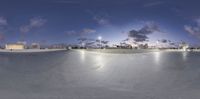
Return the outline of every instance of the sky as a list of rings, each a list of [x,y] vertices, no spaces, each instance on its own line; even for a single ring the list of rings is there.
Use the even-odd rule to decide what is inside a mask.
[[[25,41],[29,43],[34,43],[32,42],[41,43],[54,44],[58,43],[75,44],[77,43],[79,38],[96,39],[100,36],[102,37],[102,40],[109,41],[109,43],[114,44],[120,43],[122,41],[127,40],[131,40],[135,42],[149,42],[153,43],[157,41],[183,42],[187,42],[191,45],[200,46],[200,5],[199,7],[200,1],[198,0],[0,0],[0,44],[10,43],[14,43],[18,41]]]

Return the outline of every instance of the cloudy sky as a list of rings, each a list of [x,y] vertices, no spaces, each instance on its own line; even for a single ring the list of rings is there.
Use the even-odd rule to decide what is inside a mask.
[[[192,45],[200,45],[200,5],[199,7],[200,1],[198,0],[0,0],[0,44],[9,43],[13,43],[21,40],[25,40],[29,43],[33,42],[53,44],[54,43],[77,43],[77,38],[90,38],[94,39],[98,37],[98,36],[102,36],[103,40],[106,40],[113,44],[118,43],[126,39],[131,39],[137,42],[154,42],[165,39],[175,42],[179,42],[184,41],[189,43]]]

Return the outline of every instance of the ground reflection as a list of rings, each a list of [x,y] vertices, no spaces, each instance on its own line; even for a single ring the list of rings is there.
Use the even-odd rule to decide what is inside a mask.
[[[85,51],[83,50],[81,51],[80,52],[80,56],[82,61],[85,61]]]
[[[160,63],[161,53],[162,52],[154,52],[154,57],[156,64],[159,64]]]
[[[199,58],[200,54],[196,53],[186,52],[156,52],[146,53],[130,54],[110,54],[91,52],[83,50],[75,51],[70,51],[66,53],[37,54],[11,55],[0,55],[0,97],[5,96],[10,97],[10,95],[18,94],[20,98],[17,99],[28,99],[23,97],[23,95],[31,96],[37,95],[39,99],[44,99],[43,96],[53,96],[55,95],[64,97],[68,96],[72,96],[71,98],[78,95],[83,96],[91,96],[84,99],[95,99],[93,96],[103,96],[97,99],[105,99],[104,96],[107,95],[107,99],[115,98],[116,99],[149,99],[149,97],[143,97],[144,95],[155,96],[156,99],[175,99],[180,97],[175,95],[182,95],[181,99],[190,99],[187,97],[195,95],[199,97],[199,94],[195,94],[200,91],[197,86],[199,85],[199,68],[198,64],[200,63]],[[124,98],[124,96],[128,95],[132,96],[132,93],[136,93],[134,97]],[[75,97],[77,99],[83,99],[79,97]],[[16,98],[5,98],[8,99],[16,99]],[[7,95],[1,93],[8,93]],[[173,96],[173,98],[167,96]],[[194,92],[194,94],[190,92]],[[122,96],[119,98],[117,97]]]
[[[188,52],[182,52],[182,58],[185,62],[187,60]]]
[[[95,59],[96,65],[95,64],[96,70],[101,71],[103,71],[105,63],[105,59],[104,61],[105,57],[103,58],[102,54],[101,53],[97,55]]]

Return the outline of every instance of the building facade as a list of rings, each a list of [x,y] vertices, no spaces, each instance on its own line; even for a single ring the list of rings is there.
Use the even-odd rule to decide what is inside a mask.
[[[25,49],[25,45],[23,44],[6,44],[5,47],[5,49],[12,50],[20,50]]]
[[[40,49],[40,44],[36,43],[32,43],[31,45],[31,49]]]

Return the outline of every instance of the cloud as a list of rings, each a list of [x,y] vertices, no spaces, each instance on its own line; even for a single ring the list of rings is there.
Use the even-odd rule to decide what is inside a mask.
[[[0,17],[0,26],[4,26],[8,25],[7,20],[6,18],[2,17]]]
[[[25,25],[20,27],[20,31],[21,33],[25,33],[29,32],[33,29],[43,27],[41,26],[45,26],[44,25],[47,21],[47,20],[40,17],[35,17],[31,19],[30,18],[29,24]]]
[[[107,26],[111,24],[110,20],[106,17],[104,16],[96,16],[98,15],[94,16],[93,20],[94,19],[99,25]]]
[[[176,42],[172,41],[169,39],[162,39],[158,40],[155,44],[157,45],[153,45],[158,47],[161,48],[173,48],[178,47],[179,44]]]
[[[157,41],[160,41],[158,42],[165,43],[171,43],[171,40],[163,39]]]
[[[5,40],[5,36],[1,33],[0,34],[0,41],[1,41]]]
[[[157,24],[153,22],[147,22],[149,23],[145,23],[147,24],[140,29],[138,30],[132,29],[134,30],[129,31],[128,36],[129,38],[133,38],[133,40],[137,42],[141,42],[148,41],[149,37],[148,39],[148,35],[149,35],[155,32],[160,32],[160,30]]]
[[[169,44],[171,45],[177,45],[173,42],[171,43]]]
[[[97,39],[96,42],[99,43],[101,42],[103,44],[108,44],[109,42],[110,41],[102,40],[101,41]]]
[[[6,28],[7,30],[8,23],[6,18],[1,16],[0,17],[0,32],[4,32],[3,31],[5,32]]]
[[[95,42],[96,43],[94,39],[87,38],[83,37],[76,39],[78,40],[80,45],[83,46],[87,47],[91,46],[95,46]]]
[[[2,16],[0,16],[0,41],[4,41],[5,39],[4,33],[8,31],[8,23],[6,18]]]
[[[72,30],[70,31],[65,31],[65,35],[66,34],[70,36],[82,36],[91,35],[96,33],[96,30],[88,28],[85,28],[79,31]]]
[[[22,26],[20,27],[20,31],[21,33],[25,33],[29,32],[31,28],[30,27],[29,25],[25,25],[27,26]]]
[[[162,39],[161,42],[163,43],[167,43],[169,41],[165,39]]]
[[[194,19],[195,25],[184,25],[184,27],[185,31],[192,35],[196,36],[196,37],[200,38],[200,18],[199,18],[195,20]]]
[[[113,24],[111,23],[109,14],[105,13],[106,12],[96,13],[95,11],[91,10],[86,10],[85,12],[92,16],[92,20],[96,23],[101,26],[109,26]]]
[[[71,36],[72,35],[77,35],[77,32],[73,30],[69,30],[71,31],[65,31],[65,35],[66,34]]]
[[[85,45],[86,47],[91,46],[95,46],[95,42],[93,41],[89,41],[85,43]]]
[[[87,35],[92,34],[96,32],[96,30],[87,28],[85,28],[80,32],[82,36],[83,35]]]
[[[146,7],[151,7],[160,5],[164,3],[163,1],[157,1],[153,2],[147,3],[142,6]]]
[[[68,4],[80,4],[82,2],[75,0],[54,0],[53,2],[57,3]]]
[[[33,27],[40,27],[44,25],[45,24],[47,20],[40,17],[35,17],[31,19],[30,20],[30,26]]]
[[[106,45],[107,43],[108,45],[109,41],[103,41],[105,40],[101,41],[101,43]]]
[[[87,39],[89,38],[85,38],[81,37],[82,38],[78,38],[78,41],[82,41],[81,42],[89,40]]]
[[[200,27],[196,26],[198,27],[195,26],[185,25],[184,28],[187,32],[193,35],[200,37]]]
[[[131,40],[128,38],[124,39],[126,40],[121,40],[124,42]]]

